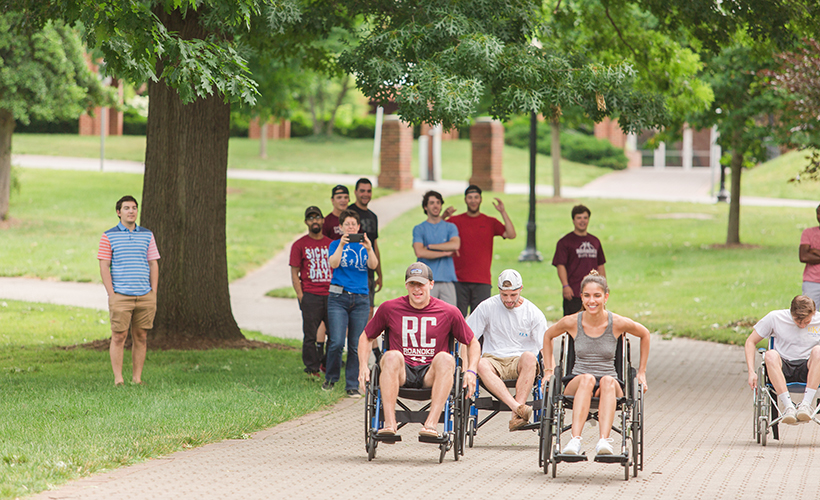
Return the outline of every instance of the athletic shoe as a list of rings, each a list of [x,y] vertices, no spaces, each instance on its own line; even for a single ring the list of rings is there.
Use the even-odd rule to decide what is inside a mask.
[[[358,390],[354,389],[348,389],[346,392],[349,398],[359,398],[362,396],[361,395]]]
[[[797,420],[802,422],[805,421],[810,421],[812,417],[813,412],[810,406],[802,402],[797,408],[796,415]]]
[[[596,455],[610,455],[614,454],[614,451],[612,447],[613,438],[601,438],[598,442],[596,446]]]
[[[334,387],[335,383],[333,382],[325,381],[322,386],[322,390],[328,391],[332,391]]]
[[[797,420],[796,411],[795,407],[791,405],[785,409],[782,414],[782,423],[791,425],[796,424]]]
[[[562,454],[569,455],[581,455],[581,436],[577,437],[573,437],[562,450]]]

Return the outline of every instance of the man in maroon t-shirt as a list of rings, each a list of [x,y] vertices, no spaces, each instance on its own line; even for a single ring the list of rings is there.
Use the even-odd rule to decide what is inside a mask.
[[[464,374],[464,385],[470,395],[475,391],[477,365],[480,357],[480,345],[458,310],[453,306],[429,295],[434,283],[432,272],[426,264],[418,262],[408,267],[405,276],[405,285],[409,295],[383,302],[364,330],[359,339],[359,382],[363,385],[370,381],[370,372],[367,365],[371,341],[385,331],[389,347],[380,360],[381,370],[379,382],[384,410],[384,427],[378,431],[380,435],[395,435],[397,427],[395,408],[400,387],[421,388],[432,388],[430,410],[419,435],[425,437],[438,437],[437,424],[453,384],[456,361],[449,351],[452,338],[467,346],[468,367]]]
[[[328,250],[331,240],[322,234],[323,215],[319,207],[311,206],[305,210],[305,222],[310,232],[292,244],[290,259],[292,284],[299,301],[303,322],[303,340],[302,357],[305,367],[304,371],[312,376],[319,377],[321,359],[323,355],[324,334],[317,340],[317,332],[322,322],[327,325],[328,317],[327,313],[328,291],[332,276]]]
[[[469,310],[473,312],[479,304],[491,296],[492,290],[491,268],[493,253],[493,239],[497,236],[507,239],[514,239],[516,235],[515,229],[502,201],[496,197],[493,205],[503,218],[503,224],[497,219],[481,213],[482,189],[476,185],[470,185],[465,191],[465,203],[468,209],[465,213],[449,217],[456,210],[450,206],[442,216],[449,222],[457,226],[462,245],[453,257],[457,279],[456,288],[458,308],[465,318]]]
[[[343,233],[340,226],[339,215],[348,208],[349,202],[349,191],[347,187],[343,185],[337,185],[332,188],[331,202],[333,207],[331,212],[324,219],[322,227],[322,233],[333,241],[340,239]]]
[[[574,226],[574,230],[560,239],[557,243],[552,265],[556,266],[559,279],[562,285],[563,305],[563,312],[565,316],[580,311],[582,307],[580,284],[584,277],[588,275],[591,270],[596,269],[601,276],[606,276],[604,265],[606,261],[600,240],[587,232],[591,212],[585,205],[578,205],[573,208],[571,213]]]

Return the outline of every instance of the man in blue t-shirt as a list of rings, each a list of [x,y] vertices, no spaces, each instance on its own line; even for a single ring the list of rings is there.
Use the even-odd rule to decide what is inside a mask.
[[[454,224],[444,221],[442,217],[443,201],[442,195],[435,191],[429,191],[423,196],[422,207],[428,219],[413,228],[413,248],[418,261],[425,263],[432,269],[434,280],[434,285],[431,292],[431,296],[442,300],[452,305],[457,305],[457,298],[455,286],[457,279],[452,255],[458,251],[460,246],[460,239],[457,228]]]

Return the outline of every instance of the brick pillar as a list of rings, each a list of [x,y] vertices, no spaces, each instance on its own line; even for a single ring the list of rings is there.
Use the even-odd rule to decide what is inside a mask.
[[[408,190],[413,188],[413,177],[411,171],[413,132],[411,127],[399,119],[398,115],[388,115],[383,118],[380,159],[381,166],[378,178],[378,186],[396,190]]]
[[[477,119],[470,131],[470,138],[472,145],[472,175],[469,182],[489,191],[503,192],[505,184],[502,171],[503,164],[504,129],[501,122],[487,117],[482,117]]]

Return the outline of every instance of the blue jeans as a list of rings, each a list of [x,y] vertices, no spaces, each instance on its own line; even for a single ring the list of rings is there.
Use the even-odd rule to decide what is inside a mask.
[[[365,294],[335,293],[330,292],[328,299],[328,329],[326,375],[326,381],[334,383],[340,380],[341,363],[346,331],[347,337],[348,354],[345,370],[346,390],[358,390],[359,363],[357,351],[359,338],[365,327],[369,316],[369,295]]]

